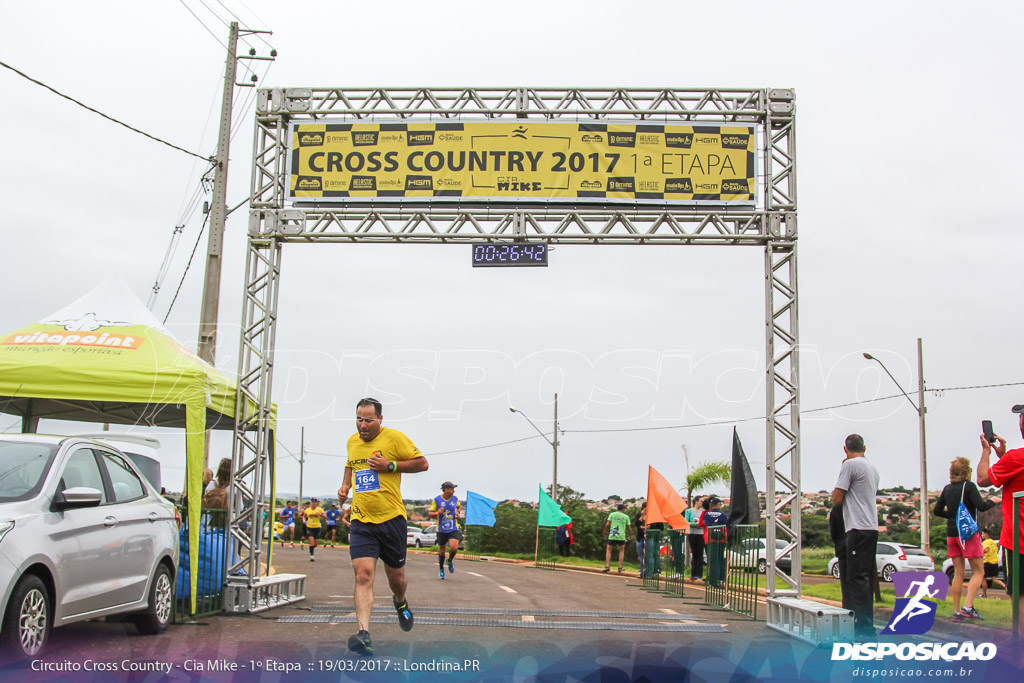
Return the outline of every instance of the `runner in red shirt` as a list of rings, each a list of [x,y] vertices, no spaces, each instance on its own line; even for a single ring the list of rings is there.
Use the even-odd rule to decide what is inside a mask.
[[[1011,592],[1015,581],[1020,608],[1024,611],[1024,576],[1012,576],[1013,550],[1021,554],[1021,566],[1024,567],[1024,523],[1022,523],[1020,536],[1016,541],[1013,537],[1013,517],[1020,502],[1013,499],[1014,493],[1024,490],[1024,448],[1006,451],[1006,440],[996,434],[995,443],[991,445],[982,434],[981,438],[982,452],[977,474],[977,483],[981,486],[997,486],[1002,488],[1002,506],[1003,520],[999,544],[1004,548],[1007,576],[1007,591]],[[1013,413],[1018,414],[1021,433],[1024,437],[1024,405],[1015,405],[1012,409]],[[993,466],[989,464],[991,450],[995,450],[998,460]],[[1018,630],[1018,635],[1024,635],[1024,620],[1021,620]],[[1024,569],[1020,573],[1024,575]]]

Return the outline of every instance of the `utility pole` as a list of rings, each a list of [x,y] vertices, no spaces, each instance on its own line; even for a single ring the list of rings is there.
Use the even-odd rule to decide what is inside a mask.
[[[557,461],[558,439],[558,393],[554,394],[554,429],[552,445],[553,449],[553,470],[552,493],[552,498],[557,504]]]
[[[926,452],[926,440],[925,417],[926,409],[924,398],[923,356],[922,338],[917,338],[919,390],[919,431],[921,482],[921,542],[922,548],[930,557],[930,518],[931,508],[928,496]]]
[[[226,195],[234,86],[254,87],[257,77],[253,74],[251,83],[236,83],[238,27],[237,21],[230,24],[217,150],[214,160],[214,179],[209,221],[208,247],[197,350],[199,357],[214,366],[222,262],[221,258],[223,238],[227,214]],[[241,59],[272,60],[276,57],[276,50],[271,50],[271,57],[257,57],[254,50],[250,50],[250,54]],[[204,468],[209,466],[210,434],[208,430],[204,458]],[[244,30],[244,34],[271,33],[267,31]]]
[[[300,470],[299,493],[299,505],[301,506],[303,499],[303,490],[304,468],[304,427],[301,428],[300,445]]]

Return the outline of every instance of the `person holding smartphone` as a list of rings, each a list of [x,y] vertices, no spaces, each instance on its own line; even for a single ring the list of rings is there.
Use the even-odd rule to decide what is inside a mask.
[[[1013,553],[1021,554],[1021,564],[1024,568],[1024,524],[1020,524],[1021,532],[1020,537],[1013,538],[1013,517],[1016,511],[1016,505],[1012,494],[1024,490],[1024,447],[1007,451],[1005,438],[992,434],[990,439],[983,433],[980,438],[982,451],[977,470],[977,482],[979,486],[999,486],[1002,490],[1002,505],[1003,521],[999,544],[1004,548],[1004,559],[1006,567],[1007,592],[1012,594],[1012,588],[1015,584],[1020,608],[1024,611],[1024,576],[1013,576]],[[1017,414],[1020,432],[1024,438],[1024,404],[1019,404],[1012,407],[1011,412]],[[1024,636],[1024,620],[1020,620],[1017,636]],[[994,449],[998,461],[990,466],[990,454]]]

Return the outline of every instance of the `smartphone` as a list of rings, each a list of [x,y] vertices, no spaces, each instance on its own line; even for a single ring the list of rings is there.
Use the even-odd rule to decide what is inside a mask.
[[[982,428],[984,437],[991,445],[996,443],[991,420],[982,420]]]

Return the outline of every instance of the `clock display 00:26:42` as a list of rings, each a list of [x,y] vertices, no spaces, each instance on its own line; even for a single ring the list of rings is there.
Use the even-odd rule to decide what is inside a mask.
[[[544,243],[472,243],[472,267],[544,267],[548,266],[548,245]]]

